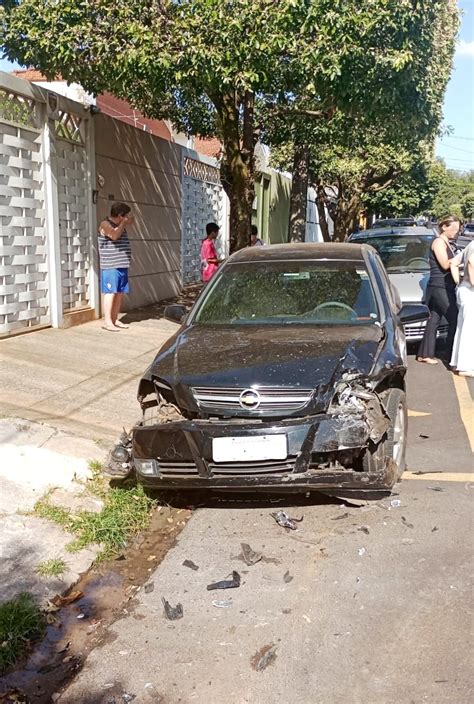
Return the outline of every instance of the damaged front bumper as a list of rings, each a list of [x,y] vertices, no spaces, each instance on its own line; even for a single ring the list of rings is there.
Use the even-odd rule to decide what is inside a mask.
[[[358,459],[370,441],[378,442],[388,428],[389,420],[381,404],[364,402],[364,410],[343,406],[336,408],[335,412],[273,422],[269,421],[242,420],[238,422],[226,420],[182,420],[155,425],[139,424],[132,430],[132,461],[140,482],[146,485],[165,489],[196,488],[247,490],[263,489],[298,490],[310,487],[327,492],[389,490],[396,480],[396,468],[390,459],[379,472],[370,473],[354,470]],[[216,439],[226,438],[245,445],[246,439],[271,443],[274,436],[279,436],[279,443],[286,442],[286,456],[279,455],[279,459],[240,460],[222,461],[222,457],[216,457]]]

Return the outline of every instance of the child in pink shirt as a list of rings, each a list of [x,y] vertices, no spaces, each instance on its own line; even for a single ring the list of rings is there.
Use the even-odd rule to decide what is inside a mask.
[[[214,242],[219,233],[219,226],[215,223],[211,222],[206,225],[206,232],[207,236],[205,240],[203,240],[201,247],[201,277],[203,282],[207,283],[215,273],[221,260],[218,259]]]

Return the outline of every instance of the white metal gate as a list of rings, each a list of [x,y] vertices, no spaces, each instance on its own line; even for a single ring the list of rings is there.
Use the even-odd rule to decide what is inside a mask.
[[[44,177],[43,170],[41,116],[43,106],[30,97],[23,96],[0,86],[0,336],[50,323],[48,269],[48,252],[45,222],[45,209],[43,183]]]
[[[56,162],[58,194],[62,291],[63,312],[66,313],[90,306],[90,282],[91,234],[89,230],[88,193],[88,172],[85,128],[84,119],[70,112],[60,111],[60,117],[55,122],[56,146]]]
[[[200,255],[201,242],[205,237],[205,227],[208,222],[215,221],[222,227],[223,221],[223,190],[220,182],[219,171],[216,167],[185,155],[183,174],[183,220],[182,243],[182,266],[183,284],[196,282],[200,281],[200,272],[201,268]]]

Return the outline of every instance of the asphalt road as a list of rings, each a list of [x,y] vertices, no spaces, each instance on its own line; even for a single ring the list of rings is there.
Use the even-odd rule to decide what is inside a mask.
[[[284,501],[220,499],[196,510],[176,545],[149,579],[154,587],[140,592],[137,606],[112,626],[106,645],[91,652],[83,669],[60,699],[60,704],[134,702],[257,704],[296,702],[300,704],[368,704],[471,703],[473,684],[473,630],[471,579],[473,558],[472,517],[474,428],[472,380],[454,378],[441,364],[436,367],[419,365],[411,357],[408,382],[409,424],[408,470],[392,497],[367,506],[353,507],[312,497],[308,500],[286,497]],[[298,532],[286,532],[268,515],[278,507],[304,519]],[[243,579],[240,588],[223,591],[207,591],[205,586],[228,575],[236,569]],[[264,553],[265,559],[248,568],[239,558],[241,541]],[[185,616],[172,623],[163,617],[162,596],[173,605],[182,603]],[[186,558],[200,567],[195,572],[182,564]],[[231,603],[225,607],[212,604],[217,600]]]

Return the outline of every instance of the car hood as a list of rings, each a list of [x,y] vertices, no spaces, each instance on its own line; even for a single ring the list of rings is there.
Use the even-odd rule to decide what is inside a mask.
[[[177,401],[189,406],[189,395],[185,391],[191,387],[234,387],[243,389],[252,386],[286,387],[312,389],[319,388],[323,397],[332,396],[335,385],[345,371],[359,372],[365,375],[369,375],[377,356],[383,330],[375,324],[364,326],[337,326],[324,328],[313,326],[267,326],[263,327],[243,326],[223,326],[209,327],[201,325],[182,329],[160,352],[149,370],[150,374],[163,380],[173,388]]]
[[[429,272],[404,272],[402,273],[388,272],[390,280],[397,289],[399,293],[402,302],[421,302],[424,297],[429,277]]]

